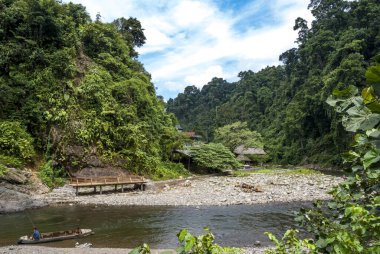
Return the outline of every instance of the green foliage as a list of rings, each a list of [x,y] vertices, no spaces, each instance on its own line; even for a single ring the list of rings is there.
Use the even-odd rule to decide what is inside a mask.
[[[5,175],[8,171],[9,169],[2,164],[0,164],[0,176],[1,176]]]
[[[21,159],[13,157],[14,156],[8,156],[0,154],[0,165],[2,165],[6,167],[10,167],[19,168],[24,165],[23,161]]]
[[[162,162],[158,167],[151,177],[154,180],[161,180],[176,179],[180,177],[181,176],[188,176],[189,172],[184,168],[183,164],[179,163],[167,162]]]
[[[255,162],[259,165],[263,165],[264,163],[269,161],[270,160],[270,156],[267,154],[254,154],[250,155],[245,155],[254,162]]]
[[[19,168],[32,158],[35,154],[33,143],[33,139],[26,131],[22,126],[20,122],[12,121],[0,121],[0,162],[1,172],[5,173],[7,167],[12,167]]]
[[[66,173],[65,173],[64,169],[60,168],[53,168],[52,161],[47,161],[41,165],[38,171],[38,175],[41,180],[44,184],[50,188],[56,187],[59,186],[63,186],[65,182]]]
[[[321,172],[320,171],[306,168],[299,168],[301,169],[290,170],[283,173],[287,174],[291,174],[306,175],[310,175],[321,174]]]
[[[25,126],[34,140],[36,150],[48,159],[52,158],[61,167],[74,171],[90,165],[85,159],[92,156],[113,166],[121,167],[130,171],[154,176],[156,170],[170,167],[162,167],[160,162],[169,160],[171,151],[182,144],[174,127],[175,119],[165,112],[163,103],[157,97],[149,75],[138,61],[135,47],[141,47],[146,41],[140,22],[134,18],[121,18],[110,24],[99,21],[92,22],[85,8],[81,5],[51,0],[12,0],[0,2],[0,121],[11,119],[18,119],[21,126]],[[10,139],[12,128],[1,125],[8,130],[4,135],[0,134],[0,150],[7,149],[5,155],[23,159],[30,158],[33,154],[31,141],[22,136],[25,131],[17,131],[19,138]],[[50,180],[50,172],[46,166],[42,177]]]
[[[208,143],[210,144],[205,144],[198,147],[191,147],[191,155],[193,159],[199,166],[210,169],[216,170],[235,169],[235,170],[241,167],[241,164],[236,159],[234,154],[227,148],[221,144],[215,143]]]
[[[144,243],[144,244],[135,248],[128,253],[131,254],[149,254],[151,253],[150,246],[149,248],[148,244]]]
[[[380,164],[380,119],[371,118],[370,124],[360,117],[364,109],[370,115],[374,114],[377,110],[376,104],[380,102],[380,94],[374,89],[373,84],[380,83],[380,78],[367,74],[380,69],[379,63],[368,70],[366,77],[370,77],[368,85],[362,92],[360,98],[352,88],[340,91],[336,90],[329,100],[330,104],[334,105],[336,110],[344,115],[343,121],[350,122],[344,125],[347,131],[356,132],[352,150],[345,154],[345,161],[352,165],[352,175],[345,181],[331,191],[334,200],[327,203],[315,202],[313,210],[302,210],[297,219],[303,227],[314,234],[316,239],[316,247],[319,252],[336,253],[378,253],[380,249],[380,172],[379,168]]]
[[[214,242],[215,238],[209,228],[205,227],[204,230],[206,230],[207,234],[196,236],[192,234],[185,229],[182,229],[177,235],[179,242],[180,246],[176,249],[176,253],[185,254],[239,254],[243,252],[242,249],[226,246],[228,247],[222,247],[215,243]],[[151,253],[150,247],[145,243],[144,244],[133,249],[129,254],[147,254]],[[173,251],[164,251],[160,254],[173,254]]]
[[[215,130],[214,138],[214,142],[221,143],[232,151],[240,145],[245,145],[246,147],[250,147],[263,148],[263,140],[261,134],[255,131],[251,131],[248,127],[246,122],[236,122],[229,125],[226,125]]]
[[[205,227],[204,229],[208,233],[203,235],[198,236],[194,236],[185,229],[182,229],[177,235],[180,245],[176,250],[179,254],[219,254],[223,253],[236,254],[242,253],[242,250],[238,248],[226,247],[222,247],[215,243],[214,242],[215,238],[209,228]]]
[[[248,176],[252,174],[252,172],[248,172],[244,171],[245,172],[241,171],[234,171],[232,174],[232,176],[237,177],[244,177]]]
[[[259,173],[274,174],[282,174],[301,175],[309,175],[322,174],[320,171],[306,168],[291,169],[277,168],[255,168],[255,169],[248,171],[237,171],[233,172],[234,177],[235,176],[247,176],[251,174]]]
[[[342,90],[352,85],[362,89],[364,82],[364,73],[371,60],[379,52],[378,46],[380,42],[378,27],[380,20],[380,6],[376,0],[342,1],[344,0],[325,1],[313,0],[309,7],[314,16],[313,22],[309,25],[303,18],[297,18],[294,28],[298,33],[297,46],[280,55],[280,59],[285,65],[274,67],[267,67],[257,72],[249,71],[240,72],[238,82],[230,83],[214,79],[200,90],[194,87],[186,87],[184,93],[179,94],[175,99],[168,101],[168,111],[175,114],[184,128],[196,131],[214,142],[211,135],[218,127],[232,124],[238,121],[247,123],[249,129],[260,132],[272,161],[287,164],[312,163],[340,165],[342,161],[339,155],[348,149],[351,137],[342,126],[340,116],[325,103],[334,89]],[[380,110],[369,112],[365,109],[358,111],[358,118],[368,129],[379,118]],[[379,73],[374,70],[366,74],[369,81]],[[353,130],[352,120],[343,122]],[[373,86],[375,90],[380,88],[378,84]]]
[[[283,169],[275,168],[266,168],[262,169],[259,169],[251,171],[251,173],[273,173],[275,174],[284,172],[283,171]]]
[[[292,230],[287,230],[281,240],[278,240],[272,233],[266,232],[265,233],[271,241],[275,243],[275,247],[274,249],[270,249],[265,251],[265,254],[298,254],[317,253],[316,250],[316,246],[313,242],[312,240],[306,239],[300,240],[298,237],[298,230],[290,229]]]

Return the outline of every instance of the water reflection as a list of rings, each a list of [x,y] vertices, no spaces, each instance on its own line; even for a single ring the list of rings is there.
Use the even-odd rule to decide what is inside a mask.
[[[95,247],[119,247],[130,248],[145,242],[153,248],[162,248],[175,247],[177,243],[176,234],[183,228],[189,229],[192,233],[200,234],[205,232],[201,229],[205,226],[210,227],[214,233],[219,244],[235,246],[250,246],[258,240],[265,244],[269,242],[264,234],[266,230],[274,233],[283,232],[294,224],[293,219],[293,212],[308,204],[301,203],[256,205],[250,206],[243,205],[237,206],[214,206],[197,208],[193,207],[146,207],[142,206],[128,207],[82,206],[70,206],[50,207],[13,214],[0,215],[0,246],[15,244],[19,236],[32,232],[32,224],[28,217],[29,216],[35,225],[39,227],[42,232],[55,231],[79,227],[93,229],[96,234],[85,238],[45,244],[49,246],[62,247],[73,247],[78,240],[79,243],[90,242]]]

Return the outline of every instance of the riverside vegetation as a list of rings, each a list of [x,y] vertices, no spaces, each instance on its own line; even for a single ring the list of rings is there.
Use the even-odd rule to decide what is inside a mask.
[[[343,158],[352,169],[353,175],[331,191],[334,200],[327,202],[315,202],[315,209],[302,211],[298,218],[299,223],[313,234],[315,241],[298,239],[296,230],[287,231],[281,241],[268,232],[277,247],[268,253],[380,253],[380,141],[380,60],[379,55],[380,35],[380,6],[377,0],[346,1],[342,0],[311,0],[309,7],[314,17],[310,29],[305,19],[297,18],[294,28],[298,32],[297,47],[284,52],[280,57],[284,65],[266,68],[256,73],[249,70],[239,73],[239,82],[229,83],[219,78],[214,78],[200,90],[193,86],[187,87],[183,93],[165,103],[162,97],[157,96],[149,74],[138,60],[136,49],[144,44],[146,39],[139,21],[134,18],[120,18],[110,23],[103,23],[99,14],[93,22],[82,5],[51,0],[0,0],[0,176],[6,175],[11,169],[37,168],[39,177],[50,187],[59,185],[68,174],[84,168],[121,169],[155,178],[175,177],[187,173],[182,165],[170,162],[171,150],[182,147],[183,137],[174,127],[178,120],[184,127],[201,133],[207,140],[218,144],[209,144],[193,151],[196,161],[205,167],[220,169],[228,163],[230,168],[240,167],[230,152],[240,141],[249,146],[264,147],[269,153],[267,160],[278,163],[323,163],[329,165],[341,165],[340,154],[347,150],[354,136],[353,149]],[[182,251],[190,253],[213,253],[227,251],[214,245],[211,232],[198,238],[183,230],[178,236],[184,245]]]
[[[298,33],[297,46],[282,53],[279,58],[284,64],[277,66],[269,66],[257,72],[242,69],[237,82],[228,82],[220,78],[215,78],[200,89],[194,86],[188,86],[176,98],[167,100],[168,112],[174,113],[185,129],[193,130],[202,135],[209,141],[218,140],[218,128],[238,122],[245,123],[249,129],[260,134],[272,161],[285,164],[312,163],[328,165],[341,165],[341,154],[348,150],[353,135],[345,131],[341,124],[340,117],[325,101],[335,88],[343,89],[352,84],[361,89],[365,86],[364,77],[366,68],[373,63],[373,59],[379,52],[380,38],[379,34],[380,6],[377,0],[346,1],[342,0],[311,0],[309,6],[314,18],[310,25],[304,18],[296,18],[294,28]]]
[[[137,59],[136,47],[142,46],[146,41],[140,22],[134,18],[121,18],[109,23],[102,23],[99,17],[93,22],[82,5],[51,0],[0,0],[0,174],[4,174],[7,167],[21,168],[26,165],[40,167],[40,177],[51,187],[61,182],[54,182],[61,177],[65,177],[66,171],[73,172],[84,167],[123,168],[133,172],[157,177],[179,171],[179,166],[169,162],[170,151],[181,143],[181,138],[174,126],[176,121],[173,115],[165,113],[163,99],[157,96],[149,74]]]

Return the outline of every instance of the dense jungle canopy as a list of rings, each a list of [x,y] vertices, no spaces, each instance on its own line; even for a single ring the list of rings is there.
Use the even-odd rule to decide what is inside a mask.
[[[146,39],[140,23],[136,18],[120,18],[111,23],[102,23],[99,17],[93,22],[82,5],[52,0],[0,0],[0,167],[17,167],[36,161],[43,161],[47,169],[64,168],[74,172],[80,168],[91,167],[119,167],[141,173],[149,174],[164,167],[172,148],[179,141],[178,132],[174,127],[175,117],[164,112],[164,102],[157,98],[150,76],[137,59],[136,47],[142,46]]]
[[[264,138],[265,148],[270,154],[273,161],[284,163],[309,163],[340,164],[340,154],[348,149],[348,145],[352,140],[352,134],[346,133],[341,124],[341,119],[325,101],[335,88],[340,89],[353,85],[360,89],[364,87],[364,76],[366,68],[373,62],[375,56],[380,53],[380,5],[378,0],[345,1],[341,0],[312,0],[309,7],[315,19],[309,24],[302,18],[296,18],[294,28],[298,32],[297,47],[288,50],[279,56],[284,65],[268,67],[256,72],[250,70],[239,72],[239,81],[230,83],[220,78],[214,78],[200,90],[194,86],[189,86],[175,98],[167,102],[168,111],[175,114],[184,128],[198,132],[208,141],[213,141],[214,132],[217,128],[240,121],[247,122],[250,129],[259,132]]]

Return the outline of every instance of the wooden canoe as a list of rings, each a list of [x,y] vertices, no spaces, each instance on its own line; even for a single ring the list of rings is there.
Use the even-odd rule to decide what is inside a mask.
[[[75,229],[71,230],[54,232],[41,233],[41,237],[40,240],[35,240],[30,236],[25,235],[25,236],[20,237],[17,243],[20,244],[34,244],[50,242],[57,241],[62,241],[62,240],[78,238],[90,235],[95,233],[90,229]]]

